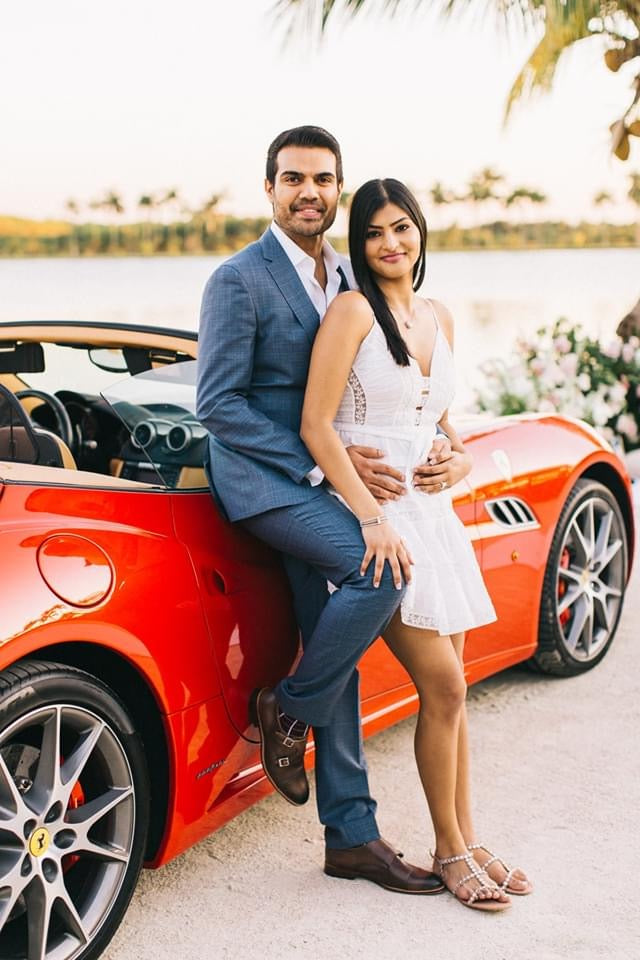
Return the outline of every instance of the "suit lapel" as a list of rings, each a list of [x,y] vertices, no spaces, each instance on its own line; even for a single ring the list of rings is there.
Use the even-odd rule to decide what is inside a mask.
[[[261,239],[261,246],[267,269],[289,305],[296,318],[302,325],[311,341],[315,338],[318,329],[320,317],[312,302],[306,292],[297,272],[280,244],[269,228]]]

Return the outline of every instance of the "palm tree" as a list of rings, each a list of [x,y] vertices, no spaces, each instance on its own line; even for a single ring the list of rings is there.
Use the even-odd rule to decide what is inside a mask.
[[[109,189],[105,193],[103,197],[93,201],[89,204],[92,209],[103,211],[115,218],[119,218],[123,214],[125,209],[121,198],[113,189]],[[116,221],[115,229],[113,232],[116,250],[120,245],[120,230],[119,225]],[[112,232],[109,228],[108,236],[106,238],[106,252],[110,250],[112,246]]]
[[[596,193],[593,198],[593,202],[594,206],[601,207],[608,209],[614,202],[612,194],[605,190],[601,190]],[[607,213],[603,212],[602,233],[605,244],[609,247],[611,240],[611,227],[610,223],[604,221]]]
[[[500,195],[495,191],[495,187],[504,181],[504,177],[499,173],[490,168],[485,168],[478,173],[473,175],[469,182],[467,195],[461,199],[468,200],[480,210],[485,203],[501,199]]]
[[[70,197],[65,201],[65,208],[72,222],[72,230],[70,238],[70,252],[72,256],[78,256],[80,253],[79,225],[80,204],[74,198]]]
[[[602,38],[607,48],[604,54],[605,63],[610,70],[616,71],[640,56],[640,0],[488,0],[487,6],[494,6],[500,20],[508,24],[519,18],[526,29],[538,32],[543,28],[540,39],[512,85],[505,108],[505,120],[509,117],[514,104],[535,90],[548,90],[552,87],[558,64],[568,50],[581,41],[597,36]],[[289,20],[292,27],[299,25],[308,30],[310,24],[324,31],[336,11],[345,11],[353,16],[377,9],[393,14],[400,10],[427,8],[440,10],[444,15],[455,15],[469,8],[472,0],[367,0],[323,0],[276,0],[275,12]],[[631,85],[632,98],[623,114],[611,124],[612,151],[622,160],[626,160],[630,152],[630,137],[640,137],[640,66],[636,65]]]
[[[203,249],[208,249],[208,237],[214,238],[216,233],[220,217],[218,210],[219,205],[226,195],[226,191],[212,193],[196,212],[195,216],[200,222],[200,229],[202,245]]]
[[[517,206],[527,202],[536,205],[541,205],[547,202],[547,196],[539,191],[525,187],[517,187],[509,194],[504,199],[504,204],[508,209],[515,205]]]
[[[452,189],[447,188],[438,180],[427,190],[428,202],[434,206],[438,212],[436,219],[441,221],[439,214],[441,210],[450,205],[457,203],[459,199]]]
[[[172,227],[179,215],[179,212],[182,208],[182,202],[178,192],[177,188],[169,188],[156,199],[156,208],[162,212],[166,210],[166,214],[161,218],[165,224],[166,238],[166,250],[170,252],[171,248]]]
[[[598,192],[594,195],[593,200],[594,205],[598,206],[607,205],[613,202],[613,197],[607,190],[603,190]]]
[[[140,244],[142,253],[150,252],[148,249],[148,242],[151,238],[152,227],[151,226],[151,215],[157,203],[156,199],[152,193],[144,193],[138,198],[137,207],[143,215],[143,220],[140,226]]]

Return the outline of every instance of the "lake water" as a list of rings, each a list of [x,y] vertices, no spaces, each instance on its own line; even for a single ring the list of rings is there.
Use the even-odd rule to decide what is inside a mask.
[[[468,407],[473,397],[473,387],[481,381],[480,364],[489,357],[507,356],[515,339],[564,316],[606,341],[613,337],[618,322],[640,297],[640,249],[618,250],[444,253],[429,254],[425,293],[447,304],[455,316],[458,387],[456,408]],[[0,321],[67,320],[138,323],[197,330],[200,295],[207,278],[223,257],[195,257],[189,258],[62,259],[0,260]]]

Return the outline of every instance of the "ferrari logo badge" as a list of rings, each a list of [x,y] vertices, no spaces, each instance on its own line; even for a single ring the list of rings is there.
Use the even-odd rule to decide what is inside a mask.
[[[32,856],[39,857],[45,853],[49,847],[51,842],[51,837],[48,830],[44,827],[40,827],[33,832],[29,841],[29,850]]]

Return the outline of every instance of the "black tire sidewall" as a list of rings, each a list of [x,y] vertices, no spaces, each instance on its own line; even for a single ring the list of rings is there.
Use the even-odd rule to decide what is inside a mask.
[[[0,735],[17,720],[35,709],[60,704],[82,707],[97,715],[110,727],[125,751],[131,772],[135,795],[135,823],[131,854],[120,889],[109,913],[86,948],[75,956],[73,960],[96,960],[103,952],[115,933],[126,911],[135,888],[144,858],[149,817],[149,782],[143,745],[126,710],[113,691],[98,679],[83,671],[59,664],[25,660],[0,673]]]

